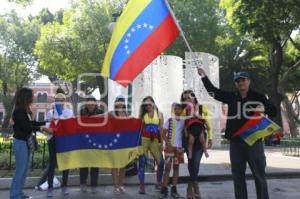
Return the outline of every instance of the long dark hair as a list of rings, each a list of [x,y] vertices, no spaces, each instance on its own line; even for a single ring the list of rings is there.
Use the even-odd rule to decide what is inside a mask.
[[[186,106],[186,104],[184,103],[186,99],[185,98],[184,96],[188,94],[189,94],[195,98],[195,102],[197,106],[198,104],[199,111],[199,115],[202,115],[203,113],[203,105],[201,105],[199,104],[195,94],[192,90],[186,90],[182,92],[181,97],[181,102],[183,107],[181,108],[185,108]]]
[[[148,100],[150,100],[152,103],[154,107],[154,111],[155,109],[159,114],[159,111],[155,103],[154,99],[150,96],[145,96],[147,97],[143,98],[142,103],[140,107],[140,112],[139,116],[142,120],[144,116],[147,112],[146,108],[147,104],[145,102]]]
[[[117,97],[115,100],[114,105],[114,109],[113,111],[116,116],[119,116],[119,113],[122,111],[124,111],[126,114],[127,115],[126,101],[125,98],[121,97]],[[124,103],[124,107],[121,109],[118,108],[117,105],[118,102],[120,102]]]
[[[15,109],[17,108],[21,108],[26,110],[27,112],[31,112],[30,109],[30,104],[34,103],[33,102],[33,90],[29,88],[25,87],[24,87],[19,90],[18,90],[16,94],[15,105]]]

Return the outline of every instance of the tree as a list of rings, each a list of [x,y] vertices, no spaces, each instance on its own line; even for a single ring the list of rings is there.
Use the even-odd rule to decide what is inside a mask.
[[[18,4],[20,4],[24,6],[30,5],[33,1],[34,0],[7,0],[10,2],[14,2]]]
[[[23,86],[28,84],[33,78],[37,77],[37,75],[34,71],[37,65],[35,58],[33,55],[33,47],[35,42],[38,37],[39,33],[39,22],[36,20],[30,21],[19,18],[15,12],[13,12],[1,17],[0,18],[0,77],[2,85],[0,94],[6,111],[5,121],[3,125],[6,128],[11,114],[13,97],[12,93]]]
[[[107,27],[112,20],[111,16],[116,10],[118,4],[111,1],[80,0],[73,2],[71,9],[64,11],[62,23],[55,22],[49,23],[42,27],[41,31],[41,35],[35,46],[35,54],[37,55],[39,63],[39,71],[50,76],[56,76],[60,79],[73,81],[75,90],[77,85],[74,83],[79,75],[85,73],[100,73],[101,66],[107,49],[111,34]],[[103,91],[104,79],[100,78],[87,78],[85,81],[86,94],[93,92],[98,86],[102,92]]]
[[[268,93],[271,101],[275,104],[279,113],[274,119],[278,124],[282,125],[282,120],[280,112],[281,108],[280,106],[283,98],[282,94],[277,91],[282,70],[283,58],[283,48],[290,36],[293,30],[298,29],[300,22],[300,13],[299,15],[300,4],[295,0],[283,1],[285,0],[263,0],[265,1],[257,0],[221,0],[220,6],[226,9],[226,16],[230,24],[234,29],[238,30],[239,34],[246,36],[250,36],[259,41],[259,42],[267,47],[268,51],[264,53],[268,55],[269,65],[268,67],[269,73],[268,77],[271,83]]]
[[[217,46],[215,41],[220,32],[218,22],[219,24],[220,17],[219,15],[218,0],[201,0],[203,1],[195,0],[169,0],[170,4],[173,10],[180,25],[185,33],[187,39],[191,47],[194,52],[208,52],[213,54],[216,52]],[[184,57],[184,53],[188,50],[182,38],[180,36],[170,48],[167,53],[176,55]]]

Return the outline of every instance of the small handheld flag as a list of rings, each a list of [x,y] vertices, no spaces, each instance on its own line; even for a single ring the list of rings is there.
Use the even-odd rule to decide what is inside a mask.
[[[266,117],[261,115],[261,113],[257,112],[233,135],[235,136],[239,136],[250,146],[252,146],[256,141],[260,139],[268,136],[281,130],[281,127]]]

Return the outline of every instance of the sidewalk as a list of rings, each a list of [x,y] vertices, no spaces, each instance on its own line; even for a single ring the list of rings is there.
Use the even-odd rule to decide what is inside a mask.
[[[209,182],[216,181],[226,181],[231,180],[231,170],[229,157],[229,153],[228,149],[214,149],[209,151],[210,157],[208,158],[203,157],[201,163],[199,174],[199,181]],[[267,167],[266,172],[269,179],[274,178],[278,179],[293,178],[300,178],[300,158],[283,156],[279,149],[280,148],[266,148],[265,152],[267,160]],[[180,167],[180,176],[179,183],[186,183],[188,174],[187,164],[182,164]],[[111,175],[99,175],[99,184],[110,185],[112,184],[112,180]],[[10,188],[11,178],[1,178],[0,183],[0,190],[6,189]],[[33,188],[37,183],[38,177],[27,178],[26,186],[25,187],[29,188]],[[145,179],[145,184],[153,184],[156,178],[154,173],[147,173]],[[79,180],[79,175],[70,176],[69,181],[69,185],[74,186],[78,186]],[[126,178],[125,183],[129,185],[138,185],[138,180],[137,176],[133,176],[135,177]],[[251,176],[251,172],[249,168],[247,168],[247,173],[250,178]]]
[[[70,195],[66,196],[62,196],[59,189],[54,191],[54,197],[52,198],[59,199],[125,199],[158,199],[159,195],[159,192],[155,190],[153,185],[146,185],[146,195],[142,195],[138,194],[138,186],[136,185],[134,186],[126,186],[126,194],[122,195],[114,195],[113,191],[112,186],[99,186],[96,194],[92,194],[90,191],[86,193],[81,193],[79,187],[72,187],[69,189]],[[296,179],[282,180],[274,179],[272,180],[268,180],[268,183],[270,199],[280,199],[284,198],[291,199],[300,199],[300,179]],[[202,199],[234,199],[233,187],[233,183],[230,181],[221,181],[219,182],[200,182],[200,186],[202,197]],[[29,189],[24,191],[27,194],[33,196],[32,199],[46,199],[46,191],[38,191],[31,189]],[[251,181],[247,181],[248,187],[248,193],[249,199],[256,199],[256,193],[254,183],[251,179]],[[185,196],[186,192],[186,184],[179,184],[177,188],[181,196]],[[5,199],[9,198],[9,190],[0,190],[0,198]]]
[[[300,178],[300,158],[294,157],[285,156],[281,153],[279,148],[265,148],[265,152],[267,164],[266,172],[268,176],[277,178],[276,176],[280,178],[289,177],[296,177]],[[229,149],[215,149],[213,150],[209,150],[210,157],[208,158],[202,157],[199,175],[201,181],[201,175],[205,179],[210,180],[208,181],[214,180],[214,177],[217,176],[225,178],[231,178],[231,169],[229,153]],[[181,166],[180,172],[180,176],[188,176],[187,163]],[[247,168],[246,174],[252,174],[248,166]]]

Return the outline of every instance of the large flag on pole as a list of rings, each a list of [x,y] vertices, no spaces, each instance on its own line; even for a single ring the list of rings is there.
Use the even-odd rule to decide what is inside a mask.
[[[281,127],[266,117],[261,115],[261,113],[257,112],[252,116],[251,116],[247,122],[236,132],[235,131],[234,136],[239,136],[250,146],[252,146],[256,141],[260,139],[271,135],[281,130]]]
[[[148,65],[163,51],[174,41],[179,34],[179,28],[167,3],[166,0],[130,0],[117,21],[113,33],[104,61],[101,72],[102,74],[119,83],[126,86]]]
[[[124,168],[129,163],[141,154],[143,153],[141,146],[141,133],[142,121],[139,119],[130,118],[126,119],[119,119],[109,116],[104,117],[89,117],[73,118],[59,121],[55,129],[55,135],[57,158],[58,166],[59,170],[64,170],[68,169],[89,167],[104,168]]]

